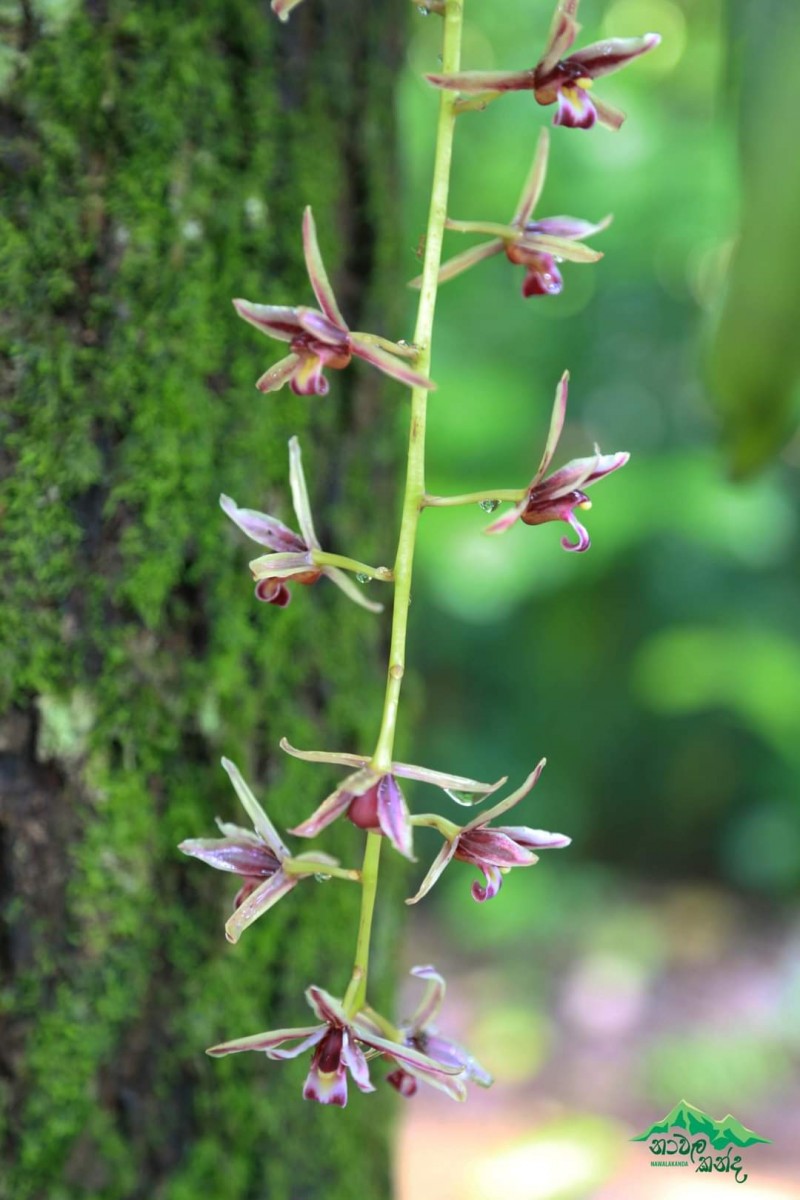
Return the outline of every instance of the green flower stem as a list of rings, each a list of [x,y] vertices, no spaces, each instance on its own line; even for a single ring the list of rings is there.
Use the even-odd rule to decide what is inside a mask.
[[[369,832],[367,836],[363,863],[361,872],[362,884],[362,898],[354,966],[350,982],[343,1000],[343,1005],[348,1015],[353,1015],[363,1006],[366,994],[371,930],[377,890],[379,863],[382,841],[382,834]]]
[[[380,731],[371,765],[379,773],[389,773],[391,768],[401,685],[405,669],[406,640],[416,533],[425,495],[424,465],[427,389],[412,388],[407,474],[398,547],[394,570],[395,592],[386,693]],[[414,367],[425,376],[430,372],[432,335],[448,199],[455,121],[455,96],[443,90],[440,97],[432,187],[425,246],[425,255],[413,343],[418,349]],[[353,1012],[363,1005],[366,995],[369,957],[369,941],[375,903],[382,835],[368,832],[362,872],[362,904],[353,974],[344,1001],[347,1012]],[[444,5],[442,71],[448,74],[459,71],[463,17],[463,0],[446,0]]]
[[[416,345],[394,342],[379,335],[359,332],[351,335],[359,340],[379,347],[399,357],[410,359],[417,359],[419,351]]]
[[[393,573],[389,568],[381,566],[376,568],[349,557],[314,549],[311,555],[314,564],[322,566],[329,565],[359,574],[364,574],[370,578],[385,582],[391,582],[394,577]]]
[[[300,858],[296,859],[284,859],[282,866],[283,873],[288,876],[295,876],[302,877],[310,875],[328,876],[357,882],[361,882],[361,872],[355,869],[343,868],[321,861]]]
[[[494,490],[487,490],[447,497],[428,495],[424,496],[423,502],[426,507],[445,507],[467,505],[489,501],[507,502],[518,503],[526,494],[528,489],[498,489]]]
[[[436,829],[446,840],[451,841],[460,831],[461,827],[438,814],[425,813],[412,815],[409,820],[413,827],[427,827]]]

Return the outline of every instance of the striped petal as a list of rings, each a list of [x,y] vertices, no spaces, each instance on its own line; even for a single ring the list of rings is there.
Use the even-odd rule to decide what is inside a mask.
[[[232,302],[237,313],[240,317],[263,333],[278,340],[291,342],[304,331],[298,319],[298,310],[292,307],[263,305],[238,298]]]
[[[451,258],[441,266],[438,277],[438,282],[442,283],[456,277],[474,265],[499,253],[504,249],[504,242],[498,238],[491,241],[479,244]],[[419,276],[410,282],[409,286],[419,288],[423,277]]]
[[[267,370],[256,382],[256,387],[260,392],[265,393],[280,389],[293,378],[301,362],[301,355],[292,353]]]
[[[503,92],[517,90],[532,90],[534,86],[534,69],[517,72],[474,71],[449,74],[429,74],[424,77],[432,86],[452,91],[463,92],[479,92],[488,91]]]
[[[310,1027],[291,1028],[269,1031],[225,1042],[214,1046],[206,1051],[209,1056],[220,1057],[228,1054],[249,1051],[257,1051],[270,1052],[288,1040],[303,1039],[300,1045],[292,1050],[282,1053],[287,1057],[294,1057],[316,1041],[320,1040],[327,1030],[325,1026],[312,1026]]]
[[[538,67],[542,72],[547,73],[564,57],[573,44],[581,27],[575,19],[579,0],[561,0],[556,9],[551,25],[545,50]]]
[[[276,904],[279,900],[296,886],[299,878],[287,876],[280,869],[271,877],[258,886],[239,906],[226,923],[225,930],[227,940],[235,945],[244,930],[250,926],[256,919]]]
[[[289,831],[296,836],[307,837],[314,837],[346,811],[354,796],[362,794],[378,781],[379,776],[369,768],[365,768],[347,777],[339,787],[327,797],[307,819]]]
[[[291,745],[284,736],[279,743],[281,749],[292,756],[305,761],[350,766],[362,767],[369,761],[369,757],[346,753],[319,751],[306,751],[300,750]]]
[[[220,497],[220,506],[229,518],[249,537],[257,543],[267,546],[273,551],[292,552],[303,552],[308,548],[301,538],[293,531],[277,519],[261,512],[239,507],[233,499],[223,494]]]
[[[413,897],[406,899],[405,903],[409,905],[419,902],[433,887],[453,857],[457,847],[457,837],[452,841],[446,841],[430,867],[419,888]]]
[[[391,774],[382,776],[377,786],[377,813],[379,826],[384,835],[390,840],[397,851],[405,857],[414,862],[412,843],[413,836],[409,813],[403,794]]]
[[[610,39],[590,45],[572,54],[569,59],[569,65],[576,64],[581,66],[587,78],[595,79],[620,69],[636,58],[659,46],[661,39],[659,34],[649,33],[639,37]]]
[[[290,485],[294,509],[298,520],[299,526],[307,547],[317,549],[321,548],[314,528],[310,502],[305,478],[302,465],[302,454],[298,438],[294,435],[289,442],[289,458],[290,464],[289,471]]]
[[[323,263],[319,247],[315,223],[311,207],[307,206],[304,212],[303,221],[303,243],[306,265],[310,281],[316,297],[325,315],[341,330],[347,331],[347,325],[340,311]]]

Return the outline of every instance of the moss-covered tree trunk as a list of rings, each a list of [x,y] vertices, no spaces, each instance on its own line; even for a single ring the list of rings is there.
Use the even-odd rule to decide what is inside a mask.
[[[231,947],[221,933],[236,882],[176,853],[183,837],[213,836],[213,818],[242,819],[218,758],[224,753],[239,763],[281,828],[315,808],[332,776],[278,754],[281,733],[300,745],[366,746],[376,730],[382,624],[325,583],[298,591],[285,612],[254,601],[246,563],[253,550],[218,510],[218,493],[293,521],[287,489],[287,439],[300,434],[320,531],[335,549],[380,562],[391,558],[394,522],[387,485],[398,391],[357,366],[335,378],[327,399],[257,394],[253,385],[277,349],[234,316],[231,296],[288,304],[312,301],[300,255],[301,206],[311,201],[341,304],[354,326],[398,335],[392,84],[402,45],[403,2],[389,0],[307,0],[282,27],[263,0],[25,0],[2,5],[0,277],[2,281],[2,679],[2,1036],[0,1040],[1,1200],[70,1200],[78,1198],[345,1200],[386,1195],[388,1100],[354,1094],[345,1113],[301,1101],[305,1062],[277,1064],[251,1054],[212,1062],[202,1050],[222,1038],[309,1021],[302,990],[310,981],[340,991],[348,978],[357,912],[357,887],[346,883],[304,884]],[[349,862],[359,855],[360,833],[336,827],[324,846]],[[384,914],[377,930],[378,975],[390,960],[391,919]]]

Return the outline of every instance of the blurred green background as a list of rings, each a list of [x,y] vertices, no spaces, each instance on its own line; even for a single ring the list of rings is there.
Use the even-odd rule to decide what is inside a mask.
[[[797,569],[800,444],[796,436],[800,254],[800,171],[789,63],[800,55],[800,17],[794,4],[725,5],[718,0],[583,0],[581,41],[661,31],[660,49],[595,86],[629,115],[621,132],[553,130],[548,180],[536,216],[566,214],[595,221],[613,212],[611,229],[591,240],[606,255],[597,265],[564,264],[562,295],[522,300],[522,271],[500,255],[442,286],[432,372],[441,388],[430,403],[429,490],[440,494],[525,486],[539,462],[557,378],[567,366],[572,376],[567,425],[553,465],[592,451],[630,450],[631,464],[593,489],[588,554],[567,555],[558,544],[567,526],[516,527],[500,538],[481,536],[489,518],[476,507],[427,512],[422,524],[412,626],[414,661],[425,681],[414,759],[490,780],[502,772],[518,782],[545,753],[548,769],[514,821],[571,833],[574,846],[508,878],[498,899],[479,908],[470,898],[471,868],[456,863],[416,916],[409,957],[428,952],[469,977],[479,998],[461,1025],[505,1081],[613,1118],[659,1117],[682,1096],[720,1116],[731,1109],[747,1124],[765,1119],[778,1144],[782,1120],[800,1115],[792,1058],[800,1050],[797,891],[800,880],[800,592]],[[450,216],[466,220],[510,220],[541,129],[553,113],[516,92],[458,121]],[[436,67],[440,28],[433,16],[418,19],[401,99],[408,186],[408,274],[416,274],[415,248],[425,223],[436,105],[420,74]],[[501,4],[468,4],[464,68],[519,69],[537,60],[547,28],[550,6],[505,0]],[[450,232],[444,247],[447,258],[478,240]],[[438,848],[420,841],[423,863]]]

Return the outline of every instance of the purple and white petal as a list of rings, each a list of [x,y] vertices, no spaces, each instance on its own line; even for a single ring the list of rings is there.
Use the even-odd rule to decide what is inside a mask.
[[[424,77],[432,86],[452,91],[463,92],[482,92],[487,91],[502,92],[518,90],[532,90],[534,86],[534,69],[517,72],[475,71],[450,74],[429,74]]]
[[[465,1073],[466,1078],[485,1088],[491,1086],[494,1082],[493,1078],[466,1049],[453,1041],[438,1034],[432,1033],[426,1036],[426,1053],[432,1058],[445,1064],[460,1064]]]
[[[553,118],[553,125],[574,128],[589,129],[593,127],[597,119],[597,112],[590,96],[584,88],[577,86],[564,86],[557,92],[557,108]]]
[[[441,1009],[446,990],[446,983],[443,976],[431,965],[411,967],[410,974],[426,981],[428,985],[421,1001],[409,1022],[412,1032],[420,1032],[433,1022]],[[431,1054],[434,1058],[439,1056]]]
[[[588,532],[585,527],[576,516],[574,510],[571,510],[565,518],[577,535],[578,540],[574,543],[567,537],[561,538],[561,546],[568,551],[581,553],[587,551],[591,545],[591,540]]]
[[[318,1042],[326,1031],[326,1027],[310,1026],[269,1031],[225,1042],[210,1048],[205,1052],[210,1056],[219,1057],[229,1054],[250,1051],[272,1051],[286,1041],[297,1039],[304,1039],[303,1043],[292,1051],[283,1052],[286,1057],[299,1053],[313,1043],[308,1041],[309,1034]]]
[[[454,1099],[461,1101],[466,1100],[466,1088],[463,1077],[463,1069],[460,1065],[452,1066],[441,1064],[424,1054],[410,1047],[400,1045],[377,1036],[362,1037],[356,1019],[355,1028],[358,1036],[369,1045],[379,1050],[401,1064],[403,1068],[420,1080],[445,1092]]]
[[[290,342],[304,331],[297,318],[297,311],[294,307],[262,305],[242,299],[233,299],[233,305],[238,315],[263,333],[278,340]]]
[[[330,1026],[345,1029],[350,1023],[341,1002],[325,990],[316,985],[312,985],[304,991],[307,1001],[319,1019]]]
[[[377,813],[379,826],[384,835],[390,840],[399,853],[412,861],[416,861],[413,855],[413,833],[408,808],[402,792],[391,774],[382,776],[377,785]]]
[[[517,826],[496,827],[495,832],[505,834],[522,846],[538,849],[563,848],[570,845],[572,840],[569,836],[554,832]]]
[[[284,1061],[296,1058],[321,1041],[329,1031],[326,1025],[311,1027],[310,1035],[296,1046],[285,1049],[266,1049],[266,1056],[272,1061]]]
[[[526,779],[521,786],[489,810],[480,814],[462,828],[462,833],[483,826],[496,817],[501,815],[513,807],[530,792],[537,782],[546,763],[546,759],[542,758],[535,768]]]
[[[236,909],[225,925],[225,933],[228,941],[235,944],[243,932],[259,917],[273,906],[298,884],[298,877],[287,876],[279,869],[272,877],[268,878],[253,891],[248,896]]]
[[[498,894],[502,886],[503,879],[499,868],[483,864],[476,864],[484,876],[486,885],[482,885],[476,880],[471,886],[471,892],[473,899],[480,903],[490,900]]]
[[[335,567],[325,566],[321,572],[326,576],[355,603],[361,607],[373,613],[381,613],[384,609],[384,605],[379,602],[369,600],[363,593],[362,586],[353,581],[347,573]]]
[[[343,1035],[341,1054],[342,1061],[349,1071],[358,1088],[364,1093],[374,1092],[375,1088],[370,1079],[368,1063],[362,1050],[352,1038],[348,1030],[344,1030]]]
[[[329,390],[329,384],[323,373],[324,363],[322,358],[312,352],[303,352],[298,355],[298,361],[290,381],[291,390],[297,395],[304,396],[317,395],[321,396],[327,394]]]
[[[239,799],[250,819],[254,828],[259,835],[280,860],[289,856],[289,850],[282,841],[275,828],[233,762],[223,757],[221,763],[232,783]]]
[[[608,39],[588,46],[572,54],[569,59],[570,65],[577,64],[581,66],[587,78],[595,79],[622,68],[638,57],[658,46],[661,40],[660,34],[649,33],[639,37]]]
[[[457,847],[458,837],[451,841],[446,841],[430,867],[417,892],[413,897],[406,899],[405,903],[410,905],[419,902],[433,887],[453,857]]]
[[[352,353],[356,356],[376,367],[384,373],[410,387],[419,387],[429,391],[435,390],[437,385],[426,376],[410,368],[403,359],[397,358],[382,348],[361,338],[357,333],[352,335]]]
[[[350,335],[348,330],[343,329],[324,314],[308,307],[298,307],[296,311],[298,320],[304,330],[318,340],[333,347],[338,348],[345,352],[349,352]]]
[[[525,228],[525,234],[542,234],[562,239],[583,239],[605,230],[611,223],[613,218],[610,214],[597,223],[593,223],[573,217],[561,215],[530,222]]]
[[[310,502],[302,464],[302,454],[298,438],[294,435],[289,442],[289,470],[290,486],[294,508],[303,538],[309,548],[321,549],[314,527]]]
[[[319,247],[313,214],[310,205],[304,210],[303,223],[303,243],[306,265],[310,281],[316,297],[325,315],[344,332],[347,333],[347,325],[340,311],[323,263]]]
[[[196,858],[215,868],[250,878],[267,878],[279,870],[280,863],[276,856],[262,843],[249,840],[239,841],[225,839],[190,839],[182,841],[178,846],[179,851],[187,855]]]
[[[307,547],[299,535],[275,518],[257,511],[239,507],[232,498],[222,494],[220,498],[220,506],[229,518],[249,537],[256,542],[266,546],[274,551],[289,552],[305,552]]]
[[[512,224],[521,229],[525,227],[540,198],[546,176],[549,147],[549,132],[543,127],[540,133],[532,165],[527,179],[524,186]]]
[[[485,865],[506,868],[533,865],[537,860],[536,855],[530,850],[518,845],[513,839],[495,828],[479,828],[462,833],[456,855],[459,860],[481,866]]]
[[[278,390],[293,378],[301,362],[300,355],[292,353],[267,370],[257,381],[255,386],[260,392],[265,393]]]
[[[536,490],[535,500],[544,502],[553,501],[579,490],[588,485],[589,480],[594,476],[600,465],[601,456],[595,455],[572,460],[550,475]]]

